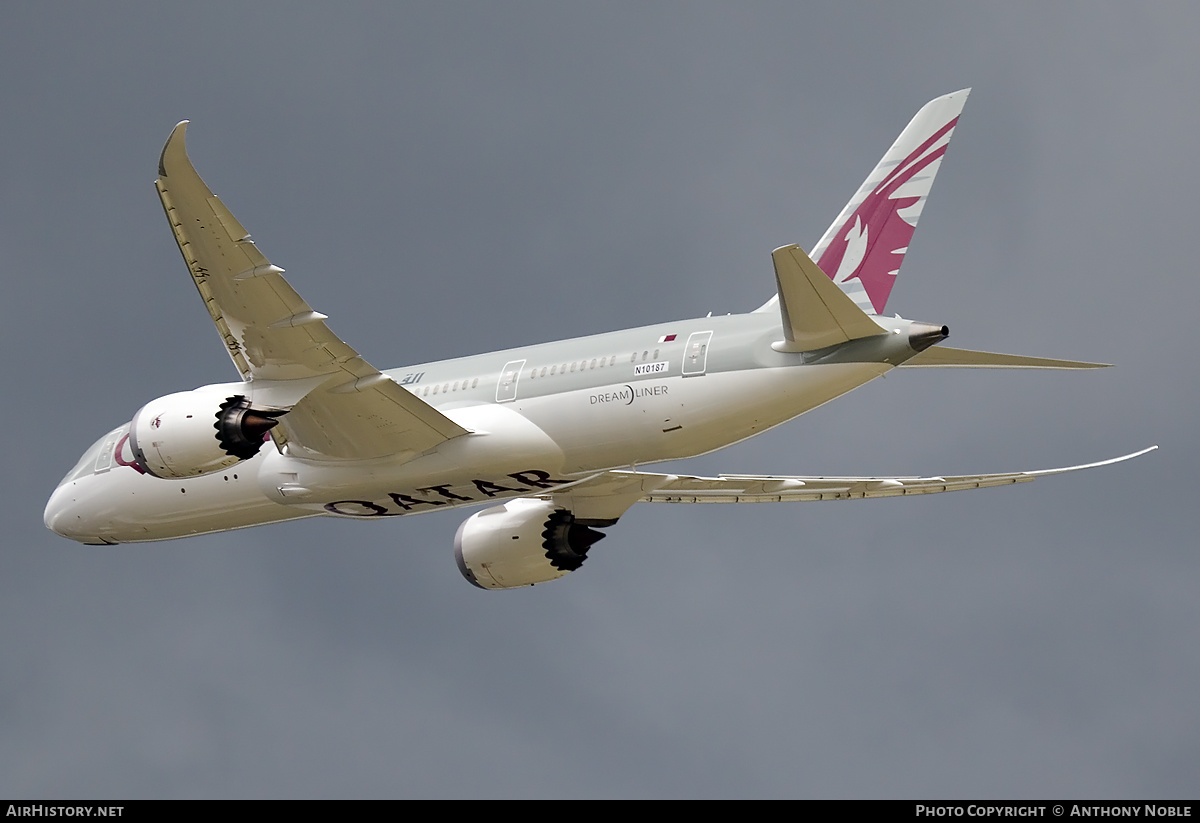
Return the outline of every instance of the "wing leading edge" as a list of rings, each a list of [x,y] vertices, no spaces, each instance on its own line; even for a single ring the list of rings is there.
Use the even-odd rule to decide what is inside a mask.
[[[274,265],[258,250],[247,231],[199,177],[185,151],[186,120],[174,128],[161,154],[156,185],[167,219],[195,284],[235,366],[245,381],[306,381],[314,387],[281,419],[279,435],[308,452],[339,459],[364,459],[404,453],[418,454],[467,431],[378,371],[327,327],[324,315],[313,310],[282,276],[283,269]]]

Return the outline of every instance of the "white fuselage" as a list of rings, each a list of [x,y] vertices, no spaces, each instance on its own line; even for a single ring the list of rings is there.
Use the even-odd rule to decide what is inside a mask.
[[[799,415],[872,380],[915,354],[907,344],[908,320],[879,318],[887,333],[843,348],[826,357],[776,352],[770,346],[781,337],[779,315],[756,313],[676,322],[388,371],[388,376],[470,432],[419,456],[350,461],[306,460],[268,445],[255,457],[223,471],[181,480],[159,479],[135,469],[121,428],[99,441],[55,491],[44,513],[47,526],[59,534],[86,543],[156,541],[324,514],[362,518],[396,516],[547,494],[606,470],[698,455],[735,443]],[[230,383],[230,391],[254,397],[262,386]]]

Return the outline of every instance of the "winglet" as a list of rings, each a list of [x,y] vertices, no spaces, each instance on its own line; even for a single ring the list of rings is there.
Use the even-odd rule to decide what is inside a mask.
[[[189,120],[183,120],[178,123],[172,131],[160,154],[160,158],[158,166],[158,174],[161,179],[167,177],[166,165],[169,150],[173,155],[177,152],[181,152],[186,160],[186,151],[185,142],[186,130]]]
[[[775,250],[772,254],[777,279],[779,303],[785,340],[772,344],[775,351],[788,352],[810,351],[886,332],[861,309],[817,266],[799,246],[789,245]]]
[[[1136,458],[1158,449],[1158,445],[1154,445],[1132,453],[1091,463],[1068,467],[1022,472],[1023,475],[1034,477],[1047,476],[1111,465]]]

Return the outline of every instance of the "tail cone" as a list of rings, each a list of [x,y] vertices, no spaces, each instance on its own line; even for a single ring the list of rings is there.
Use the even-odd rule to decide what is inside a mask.
[[[935,326],[931,324],[919,323],[914,323],[910,326],[909,339],[909,345],[915,352],[920,352],[940,342],[949,336],[948,326]]]

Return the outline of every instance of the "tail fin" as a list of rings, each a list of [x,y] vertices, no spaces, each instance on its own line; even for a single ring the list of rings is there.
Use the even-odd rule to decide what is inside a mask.
[[[964,89],[932,100],[920,109],[815,246],[811,255],[821,269],[866,313],[882,314],[952,134],[970,89]],[[778,298],[774,298],[757,311],[771,310]]]

